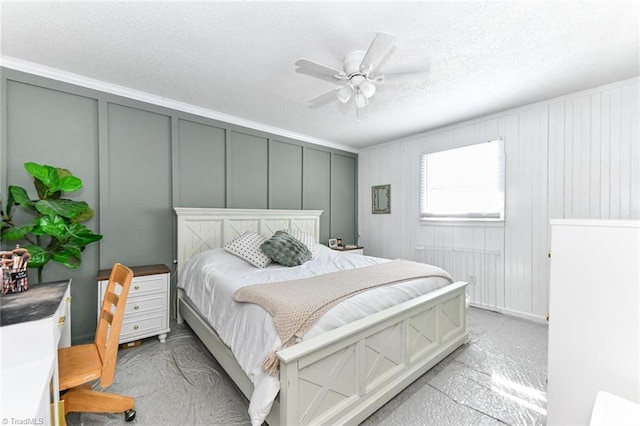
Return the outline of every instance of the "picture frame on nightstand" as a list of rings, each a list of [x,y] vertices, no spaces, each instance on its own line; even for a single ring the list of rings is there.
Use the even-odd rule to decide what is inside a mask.
[[[331,248],[337,248],[338,246],[338,240],[336,238],[332,238],[328,240],[328,246]]]

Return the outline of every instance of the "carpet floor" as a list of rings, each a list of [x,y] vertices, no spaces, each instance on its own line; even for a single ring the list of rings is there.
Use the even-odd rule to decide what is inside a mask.
[[[437,365],[363,422],[365,426],[382,425],[544,425],[546,416],[547,326],[471,307],[466,318],[471,340]],[[107,390],[136,398],[137,417],[130,425],[249,425],[248,402],[204,346],[187,326],[174,324],[164,345],[155,338],[145,339],[141,346],[119,351],[114,384]],[[104,414],[70,413],[67,417],[68,425],[124,425],[124,414]]]

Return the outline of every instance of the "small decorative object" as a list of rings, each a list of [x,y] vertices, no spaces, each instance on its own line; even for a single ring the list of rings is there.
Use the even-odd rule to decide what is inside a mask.
[[[337,240],[337,245],[338,247],[342,247],[343,244],[342,240],[343,239],[339,237],[335,240]]]
[[[15,249],[11,251],[4,251],[0,252],[0,259],[2,271],[2,286],[1,293],[4,294],[22,292],[28,290],[27,264],[31,256],[27,250],[17,245]]]
[[[329,247],[332,248],[337,248],[338,246],[338,240],[334,238],[332,238],[328,240]]]
[[[382,185],[372,186],[372,214],[391,214],[390,204],[390,184]]]

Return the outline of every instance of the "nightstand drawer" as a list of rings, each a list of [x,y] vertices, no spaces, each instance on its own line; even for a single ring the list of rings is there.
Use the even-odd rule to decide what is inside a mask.
[[[167,288],[168,280],[162,275],[157,275],[153,276],[136,277],[132,282],[129,292],[129,298],[133,298],[137,296],[152,293],[167,293]]]
[[[158,331],[167,330],[166,317],[161,311],[156,315],[125,318],[122,326],[120,342],[121,343],[157,334]]]
[[[166,303],[167,299],[165,293],[159,293],[157,294],[149,294],[151,295],[132,297],[128,298],[125,311],[125,315],[131,315],[140,313],[144,313],[155,310],[160,310],[165,311],[167,308]]]

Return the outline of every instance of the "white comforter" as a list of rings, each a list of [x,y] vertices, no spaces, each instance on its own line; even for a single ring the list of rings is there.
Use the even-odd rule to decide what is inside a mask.
[[[383,263],[389,260],[365,256],[337,252],[318,244],[316,258],[300,266],[289,268],[275,264],[263,269],[255,268],[245,261],[221,249],[213,249],[194,256],[186,264],[179,278],[178,286],[184,289],[189,298],[217,332],[222,340],[230,347],[240,365],[254,385],[254,391],[250,401],[249,412],[253,426],[262,424],[270,410],[279,389],[279,379],[264,372],[260,366],[267,354],[281,343],[269,314],[258,305],[235,302],[232,297],[233,292],[240,287],[252,284],[283,281],[308,277],[314,275]],[[442,287],[449,283],[445,278],[433,277],[373,289],[348,299],[328,311],[314,327],[304,336],[305,340],[358,319]]]

